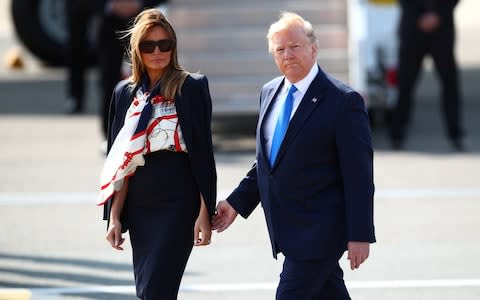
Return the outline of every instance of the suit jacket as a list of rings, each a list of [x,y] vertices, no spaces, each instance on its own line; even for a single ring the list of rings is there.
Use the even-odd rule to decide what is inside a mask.
[[[192,170],[200,192],[203,196],[210,216],[213,216],[216,203],[216,170],[213,152],[211,128],[211,117],[212,107],[207,78],[200,74],[189,74],[185,80],[180,93],[175,98],[175,104],[179,121],[191,164]],[[122,80],[116,87],[113,93],[110,108],[109,118],[108,143],[108,152],[124,123],[125,116],[135,93],[138,87],[133,86],[128,80]],[[109,221],[112,199],[110,199],[104,206],[104,214],[103,219]],[[128,228],[128,217],[126,214],[127,209],[123,209],[122,216],[122,228],[125,232]]]
[[[260,99],[260,112],[256,135],[256,162],[245,178],[226,200],[246,219],[260,202],[263,207],[274,257],[280,252],[289,258],[302,260],[328,258],[339,255],[345,251],[348,241],[374,242],[373,207],[374,186],[373,181],[373,153],[368,118],[361,96],[337,80],[330,78],[320,69],[307,91],[290,123],[274,165],[270,167],[265,145],[264,130],[264,122],[275,98],[284,83],[284,77],[278,77],[263,86]]]

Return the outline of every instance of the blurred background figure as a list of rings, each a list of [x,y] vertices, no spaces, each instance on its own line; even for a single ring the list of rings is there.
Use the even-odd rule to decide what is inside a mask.
[[[102,12],[100,20],[98,39],[97,38],[100,80],[100,85],[101,89],[100,94],[102,103],[100,114],[102,122],[102,131],[105,139],[107,135],[109,104],[114,87],[122,78],[122,63],[125,55],[126,47],[125,41],[121,39],[127,29],[129,24],[138,13],[145,8],[149,8],[167,3],[168,0],[152,0],[148,1],[130,0],[109,0],[103,2]]]
[[[68,0],[65,6],[67,19],[68,41],[66,44],[66,54],[68,73],[68,81],[67,85],[68,93],[67,101],[65,104],[65,112],[71,114],[78,114],[84,112],[85,94],[85,72],[88,65],[88,51],[89,47],[88,30],[89,24],[91,24],[101,5],[101,1],[91,0]]]
[[[459,0],[400,0],[401,14],[399,33],[399,39],[398,100],[393,112],[390,135],[393,148],[397,150],[403,148],[411,113],[412,101],[412,96],[422,63],[425,55],[431,55],[442,86],[442,106],[448,137],[454,149],[458,151],[467,151],[464,139],[464,131],[462,127],[461,108],[461,98],[458,81],[458,72],[454,54],[455,36],[454,9]]]
[[[85,94],[85,71],[89,64],[88,51],[91,46],[89,39],[89,28],[96,16],[99,20],[96,42],[96,50],[99,69],[100,89],[100,95],[101,99],[100,112],[103,136],[106,137],[108,124],[108,112],[111,95],[115,86],[122,78],[122,65],[125,55],[125,42],[121,38],[133,18],[145,8],[166,4],[169,0],[152,0],[148,1],[130,0],[108,0],[104,1],[82,0],[71,0],[66,2],[68,25],[69,41],[67,45],[68,79],[68,96],[66,106],[66,113],[77,114],[84,112]]]

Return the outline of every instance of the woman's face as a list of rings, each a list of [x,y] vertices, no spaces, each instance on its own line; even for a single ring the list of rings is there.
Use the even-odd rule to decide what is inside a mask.
[[[173,47],[173,43],[170,39],[167,32],[160,26],[155,26],[148,31],[140,43],[140,48],[141,58],[148,74],[162,74],[170,63]],[[152,47],[154,47],[152,52]]]

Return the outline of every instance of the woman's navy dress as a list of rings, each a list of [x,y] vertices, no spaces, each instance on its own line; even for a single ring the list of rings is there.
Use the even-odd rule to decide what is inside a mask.
[[[145,155],[145,165],[137,168],[135,174],[129,180],[127,207],[128,213],[130,238],[133,251],[133,261],[137,295],[143,300],[172,299],[177,299],[178,290],[185,267],[193,246],[193,230],[200,206],[200,195],[191,171],[190,163],[187,154],[182,152],[158,151]]]

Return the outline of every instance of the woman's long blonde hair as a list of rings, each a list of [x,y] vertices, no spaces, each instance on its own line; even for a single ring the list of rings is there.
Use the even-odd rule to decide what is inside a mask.
[[[141,58],[141,54],[139,48],[140,43],[149,30],[157,26],[163,28],[167,33],[170,39],[174,40],[174,46],[172,50],[170,62],[165,71],[160,81],[162,95],[169,99],[174,99],[177,92],[179,93],[183,83],[188,74],[178,63],[177,50],[177,39],[176,34],[171,24],[160,9],[147,9],[140,13],[135,19],[132,27],[127,32],[126,36],[130,36],[130,42],[128,51],[132,66],[132,74],[129,80],[136,85],[141,84],[145,71],[145,66]]]

